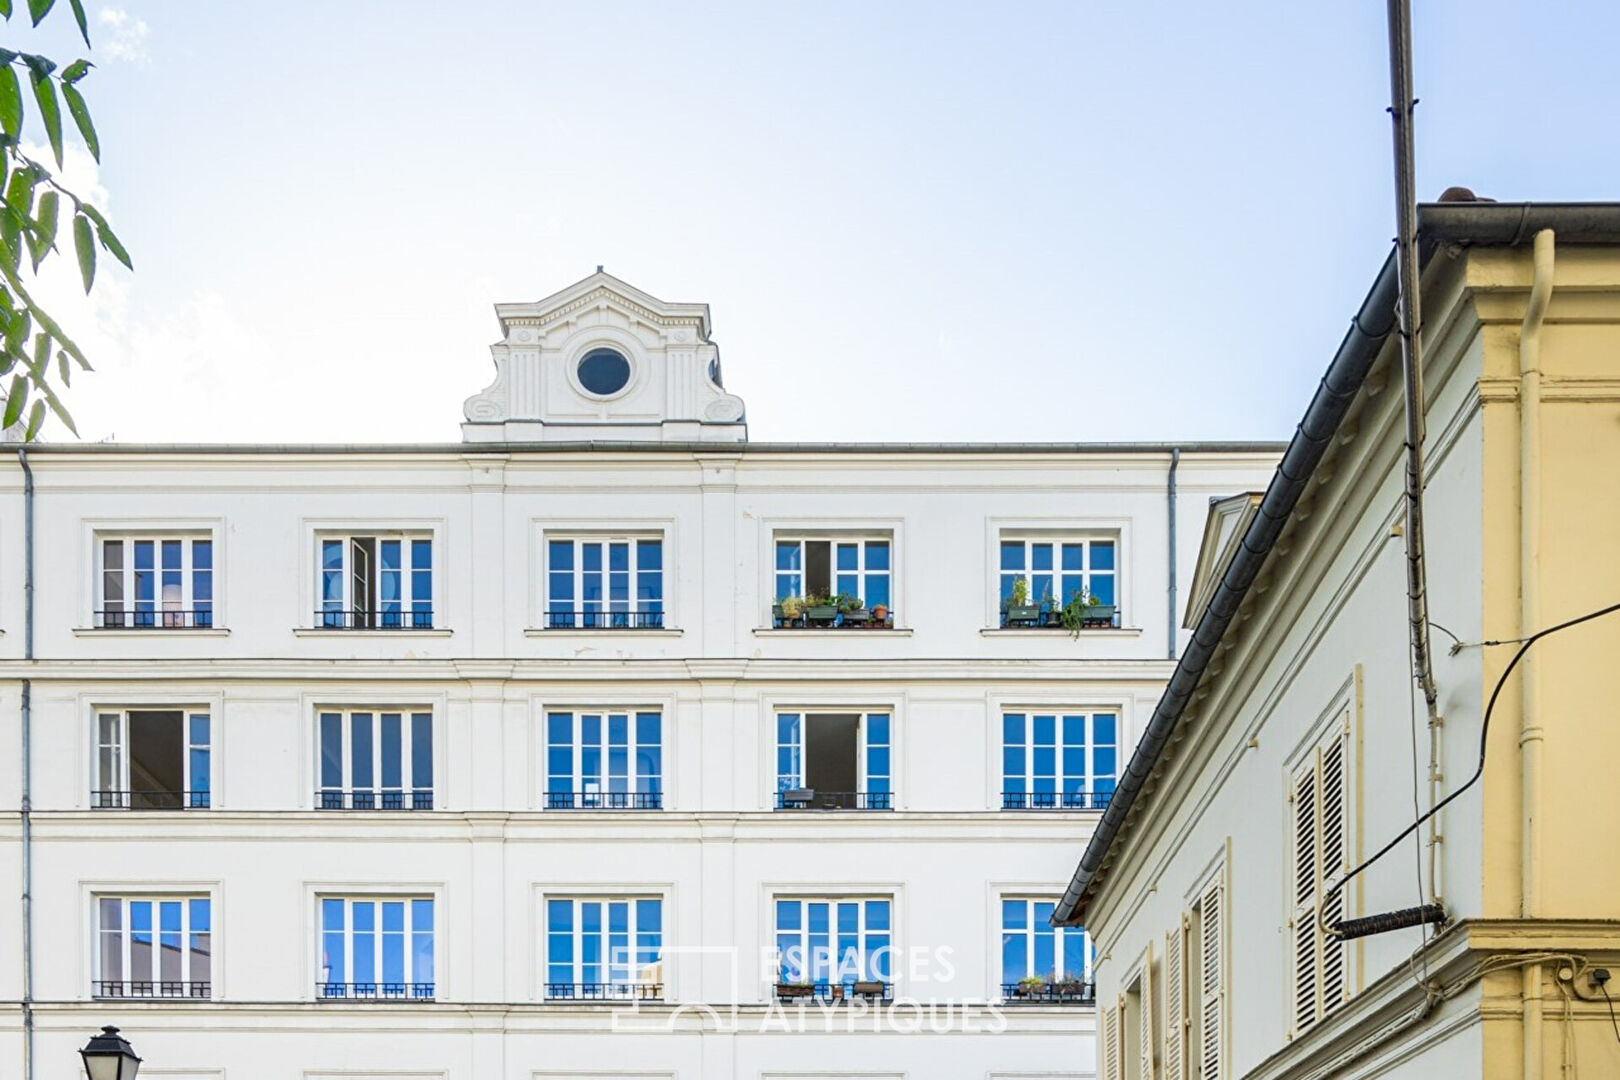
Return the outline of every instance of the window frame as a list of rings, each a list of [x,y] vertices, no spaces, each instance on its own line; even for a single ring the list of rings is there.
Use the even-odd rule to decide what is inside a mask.
[[[319,1002],[385,1001],[392,1002],[432,1002],[444,999],[443,961],[440,932],[444,922],[442,889],[408,886],[380,888],[359,884],[310,887],[307,891],[312,905],[313,946],[309,954],[313,961],[312,1000]],[[380,975],[386,962],[383,953],[383,904],[402,903],[403,981],[382,979],[362,980],[353,978],[354,948],[353,904],[360,903],[376,904],[375,940],[373,971]],[[433,926],[428,932],[433,978],[429,994],[413,992],[413,988],[425,985],[414,980],[416,961],[414,950],[415,919],[414,902],[428,902]],[[336,932],[344,936],[344,979],[333,981],[326,961],[326,935]],[[341,930],[329,931],[326,922],[326,902],[341,901],[344,905],[344,923]],[[397,985],[407,988],[399,994],[371,993],[362,995],[355,987]],[[336,986],[345,987],[344,993],[332,994],[327,989]]]
[[[444,560],[438,529],[428,525],[394,522],[370,525],[318,525],[311,529],[312,571],[309,576],[312,597],[308,627],[317,630],[414,632],[444,630],[441,603]],[[366,578],[367,603],[375,607],[359,608],[354,601],[357,564],[351,557],[359,541],[371,541]],[[383,570],[381,545],[392,542],[400,544],[400,564],[396,570]],[[400,598],[394,602],[383,600],[383,574],[392,572],[400,576]],[[428,575],[428,597],[425,611],[415,591],[419,573]],[[326,563],[326,544],[338,543],[339,563],[335,569]],[[415,544],[427,543],[428,566],[417,566]],[[335,573],[342,595],[334,601],[328,598],[328,582]],[[399,612],[386,612],[385,604],[399,603]],[[386,621],[391,614],[398,618],[397,624]]]
[[[537,934],[541,940],[539,967],[541,1000],[567,1002],[614,1001],[663,1001],[668,999],[669,981],[665,966],[668,931],[668,896],[660,890],[628,889],[607,892],[550,888],[540,895]],[[631,977],[641,973],[636,955],[642,947],[640,941],[639,904],[649,902],[658,905],[657,956],[647,967],[658,968],[659,982],[645,982],[634,977],[621,981],[610,978],[590,984],[581,978],[587,966],[582,946],[586,935],[581,904],[603,904],[603,921],[598,935],[605,944],[612,933],[608,905],[627,904],[627,932],[631,957],[629,965]],[[554,961],[551,907],[555,903],[571,904],[571,943],[573,958],[567,961]],[[551,987],[563,985],[574,987],[624,988],[625,993],[607,992],[594,996],[590,993],[552,994]],[[567,962],[575,978],[565,983],[551,979],[553,965]],[[611,976],[614,968],[612,946],[606,946],[596,966]],[[638,987],[657,987],[656,993],[640,994]]]
[[[837,704],[810,706],[772,704],[769,710],[770,728],[766,742],[769,765],[767,776],[771,786],[769,808],[784,811],[781,796],[785,791],[805,788],[807,718],[813,715],[853,715],[857,716],[856,805],[852,809],[873,810],[890,810],[898,808],[898,710],[892,707],[864,706]],[[795,783],[786,782],[782,766],[785,745],[782,741],[782,721],[787,716],[798,716],[798,736],[792,760],[796,762]],[[887,718],[886,741],[870,742],[872,720],[876,717]],[[872,772],[873,750],[887,750],[888,772]],[[881,777],[884,791],[873,790],[872,781]]]
[[[772,888],[767,890],[765,924],[769,935],[771,989],[785,983],[782,938],[793,931],[782,929],[780,904],[798,903],[800,916],[797,934],[812,975],[815,971],[811,937],[810,904],[828,904],[827,935],[834,951],[840,933],[837,924],[837,905],[851,903],[857,905],[858,923],[856,935],[861,974],[835,982],[810,980],[814,987],[848,986],[858,981],[880,981],[886,985],[885,999],[895,997],[897,984],[897,959],[903,957],[898,941],[900,933],[899,916],[901,896],[898,890],[885,892],[878,888],[848,890],[841,888]],[[868,903],[887,903],[887,927],[875,929],[868,925]],[[886,969],[882,977],[877,977],[876,956],[884,948]],[[867,940],[874,933],[888,938],[886,945],[870,946]],[[842,971],[841,958],[832,971]],[[767,1000],[774,998],[774,993],[767,992]]]
[[[1091,991],[1083,989],[1081,994],[1094,1000],[1095,975],[1098,959],[1095,943],[1084,927],[1048,927],[1053,936],[1054,973],[1036,972],[1036,938],[1040,932],[1039,905],[1055,907],[1061,895],[1062,889],[1047,891],[1025,888],[1001,888],[992,891],[994,935],[990,954],[993,967],[991,999],[1008,1001],[1006,974],[1008,935],[1016,934],[1025,938],[1025,977],[1044,975],[1050,982],[1053,975],[1070,974],[1064,966],[1067,938],[1078,935],[1081,939],[1082,970],[1079,974],[1081,983]],[[1027,924],[1021,929],[1007,927],[1006,904],[1023,904]]]
[[[541,530],[537,594],[538,616],[536,624],[541,630],[554,632],[610,630],[621,631],[671,629],[669,586],[672,580],[669,562],[670,544],[664,529],[589,530],[552,528]],[[596,612],[585,612],[585,548],[590,543],[603,547],[604,562],[599,572],[606,586],[604,599],[597,601],[604,609]],[[615,544],[627,545],[626,595],[624,612],[611,611],[612,576],[611,553]],[[569,619],[567,625],[556,625],[559,611],[553,608],[552,581],[554,574],[566,573],[570,576]],[[657,573],[659,583],[655,609],[641,610],[639,594],[642,574]],[[565,543],[572,545],[572,567],[564,571],[553,566],[552,544]],[[657,544],[659,553],[657,570],[643,570],[640,565],[641,544]],[[615,615],[623,616],[623,623],[616,625]],[[584,625],[589,619],[598,625]]]
[[[82,518],[81,627],[97,633],[144,633],[182,630],[203,635],[227,633],[223,517],[158,519],[114,518]],[[192,572],[193,549],[189,543],[182,544],[182,602],[189,605],[175,612],[185,616],[167,621],[162,618],[161,545],[156,549],[154,560],[154,606],[152,626],[135,625],[133,591],[125,595],[124,625],[105,626],[104,540],[138,541],[205,540],[210,544],[209,617],[206,626],[194,625],[195,581]],[[133,574],[133,549],[125,546],[126,578]]]
[[[216,890],[211,887],[186,884],[146,884],[131,886],[112,883],[86,885],[92,946],[88,951],[89,997],[96,1001],[141,1000],[213,1000],[221,994],[221,934]],[[199,933],[207,933],[208,978],[205,992],[195,992],[201,980],[192,980],[188,956],[183,962],[184,978],[177,980],[167,980],[157,977],[161,969],[158,950],[154,950],[153,959],[159,966],[152,979],[133,979],[132,939],[135,933],[129,905],[133,903],[163,904],[170,902],[180,903],[182,941]],[[104,966],[103,938],[108,931],[103,922],[103,904],[109,901],[118,902],[122,916],[120,957],[124,978],[108,979]],[[132,992],[105,993],[101,987],[110,982],[129,984],[140,982],[181,984],[182,992],[175,994],[137,994]],[[207,904],[208,929],[200,932],[194,929],[192,904],[199,901]],[[151,933],[155,939],[162,934],[160,909],[154,907]]]
[[[662,703],[605,706],[557,701],[539,707],[539,805],[546,810],[663,810],[668,806],[668,764],[670,760],[670,709]],[[598,781],[610,783],[611,717],[622,714],[626,718],[626,792],[599,791],[594,795],[605,805],[586,805],[584,759],[587,747],[583,741],[582,716],[600,717],[601,740],[596,744],[602,755]],[[550,785],[554,775],[551,766],[553,717],[565,714],[570,717],[571,783],[572,806],[557,805]],[[653,789],[639,791],[640,771],[637,767],[642,717],[655,717],[658,725],[658,769]],[[626,795],[624,806],[612,806],[616,794]]]
[[[1359,861],[1357,819],[1360,808],[1357,708],[1348,692],[1357,675],[1340,690],[1285,765],[1284,889],[1289,934],[1286,965],[1287,1032],[1290,1042],[1320,1024],[1356,995],[1358,950],[1346,942],[1330,940],[1317,924],[1317,914],[1326,885]],[[1338,869],[1329,868],[1328,831],[1322,816],[1327,804],[1328,758],[1335,750],[1338,755]],[[1309,782],[1312,801],[1311,836],[1312,883],[1306,888],[1300,880],[1299,834],[1302,784]],[[1299,995],[1301,937],[1309,927],[1314,996],[1307,1010]],[[1339,917],[1349,916],[1354,905],[1351,885],[1337,891],[1333,903]],[[1338,986],[1335,994],[1325,973],[1330,958],[1336,962]]]
[[[89,804],[90,809],[130,809],[166,812],[173,810],[209,809],[217,807],[219,726],[217,706],[213,704],[182,705],[169,702],[91,706]],[[181,717],[181,765],[184,782],[181,805],[174,807],[135,807],[123,805],[134,792],[130,786],[129,714],[145,712],[178,712]],[[194,753],[200,748],[207,753],[207,788],[196,788]],[[114,787],[106,786],[104,753],[109,749],[113,751],[118,784]],[[116,720],[116,744],[108,744],[103,737],[103,721],[106,717]],[[195,722],[199,718],[207,725],[207,741],[196,743]],[[108,805],[108,797],[113,797],[117,805]]]
[[[1180,1051],[1187,1073],[1202,1080],[1230,1080],[1232,1047],[1230,1042],[1232,997],[1231,930],[1232,892],[1231,886],[1232,842],[1228,835],[1215,856],[1194,879],[1195,884],[1183,896],[1180,931],[1186,944],[1180,962],[1180,976],[1186,989],[1181,1002],[1185,1012],[1184,1037]],[[1217,956],[1214,1007],[1216,1025],[1214,1051],[1215,1075],[1205,1075],[1204,1068],[1212,1059],[1206,1041],[1210,1005],[1207,993],[1211,985],[1205,965],[1212,939]],[[1216,927],[1212,935],[1205,920],[1208,907],[1212,901],[1217,907]]]
[[[1122,768],[1121,749],[1125,710],[1119,705],[1028,704],[1010,701],[997,704],[992,735],[992,759],[1001,763],[991,778],[1000,777],[991,803],[1003,811],[1105,809],[1107,802],[1096,797],[1106,794],[1111,801]],[[1036,751],[1048,745],[1036,742],[1036,719],[1049,717],[1053,722],[1053,792],[1035,792],[1036,782],[1049,777],[1036,771]],[[1007,771],[1012,746],[1007,737],[1008,724],[1014,716],[1023,718],[1023,740],[1019,747],[1023,763],[1023,774],[1016,778]],[[1113,738],[1110,744],[1097,741],[1096,730],[1098,718],[1113,718]],[[1079,720],[1085,737],[1079,745],[1067,742],[1068,719]],[[1112,750],[1115,765],[1110,775],[1098,770],[1099,752]],[[1068,752],[1072,749],[1081,753],[1084,766],[1082,774],[1068,772]],[[1022,792],[1012,791],[1015,779],[1024,786]],[[1106,790],[1099,787],[1098,780],[1110,781]],[[1069,790],[1071,781],[1081,784],[1076,790]]]
[[[759,521],[757,546],[759,603],[757,631],[774,629],[772,609],[781,594],[777,591],[776,540],[793,541],[887,540],[890,544],[889,619],[892,629],[906,627],[906,600],[905,519],[876,516],[846,517],[825,516],[818,518],[764,518]],[[829,552],[829,588],[836,590],[836,554]],[[862,548],[862,566],[866,562]]]
[[[1108,575],[1112,580],[1114,614],[1111,625],[1117,629],[1124,625],[1122,617],[1125,608],[1124,571],[1122,560],[1125,543],[1121,530],[1096,527],[1068,529],[1022,528],[1003,525],[996,531],[992,548],[990,592],[992,599],[992,627],[1005,628],[1002,617],[1003,579],[1011,576],[1025,578],[1029,588],[1029,604],[1039,606],[1045,597],[1037,590],[1036,577],[1050,575],[1056,590],[1054,596],[1059,608],[1074,592],[1065,588],[1065,579],[1077,576],[1086,595],[1093,595],[1093,575]],[[1017,543],[1023,546],[1022,567],[1010,570],[1003,567],[1004,546]],[[1099,569],[1093,566],[1093,546],[1100,544],[1112,545],[1112,567]],[[1078,544],[1082,550],[1082,567],[1076,571],[1063,568],[1063,548]],[[1051,545],[1053,566],[1047,570],[1036,569],[1034,545]]]
[[[427,703],[378,705],[370,702],[319,703],[313,707],[312,740],[312,808],[318,811],[335,810],[357,810],[387,812],[426,812],[443,808],[440,792],[442,734],[439,722],[441,707]],[[399,806],[385,806],[387,796],[397,790],[383,783],[384,746],[383,717],[397,714],[400,719]],[[370,735],[372,784],[360,789],[354,785],[354,716],[364,714],[374,718]],[[324,739],[325,717],[339,717],[339,785],[325,784]],[[425,762],[430,775],[425,800],[418,797],[423,788],[414,781],[418,764],[416,719],[426,714],[429,747]],[[369,792],[371,805],[356,805],[355,794]]]

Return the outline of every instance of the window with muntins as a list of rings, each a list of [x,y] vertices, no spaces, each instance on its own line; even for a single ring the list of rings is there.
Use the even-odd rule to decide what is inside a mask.
[[[1053,927],[1050,923],[1056,904],[1052,899],[1018,897],[1001,900],[1001,996],[1013,1002],[1046,1003],[1090,1003],[1094,1000],[1092,971],[1094,954],[1084,929],[1077,927]]]
[[[656,1000],[663,999],[662,954],[662,900],[655,898],[615,898],[547,899],[546,904],[546,935],[547,947],[545,997],[549,999],[592,1000],[603,999]]]
[[[888,536],[853,536],[829,538],[811,538],[777,535],[774,540],[775,558],[773,624],[782,627],[886,626],[892,624],[892,539]]]
[[[154,997],[209,998],[211,991],[211,900],[205,896],[97,896],[97,942],[93,992],[96,997]]]
[[[320,925],[317,996],[320,1000],[365,999],[429,1000],[435,997],[434,950],[434,900],[426,897],[321,897],[318,901]]]
[[[211,804],[211,717],[206,711],[174,709],[97,710],[95,787],[91,794],[91,807],[97,809],[169,810],[208,808]]]
[[[1326,896],[1329,887],[1349,870],[1347,836],[1349,731],[1347,714],[1325,742],[1313,749],[1294,773],[1291,792],[1290,830],[1294,856],[1292,892],[1294,1035],[1302,1033],[1347,999],[1346,945],[1323,928],[1344,917],[1343,889]]]
[[[548,538],[547,543],[547,596],[544,626],[549,629],[658,629],[664,627],[664,586],[663,543],[660,538]]]
[[[893,809],[891,717],[887,712],[790,712],[777,714],[777,762],[776,809],[783,810],[834,809],[883,810]]]
[[[1114,712],[1053,711],[1008,712],[1003,715],[1003,765],[1002,810],[1054,809],[1105,809],[1116,785],[1118,718]]]
[[[1117,541],[1111,538],[1071,537],[1017,537],[1004,534],[1000,542],[1000,567],[998,587],[1003,626],[1061,626],[1061,608],[1077,597],[1093,606],[1083,608],[1080,626],[1118,626]],[[1023,611],[1013,605],[1018,581],[1024,582]]]
[[[891,960],[892,946],[891,900],[887,898],[778,898],[775,903],[778,997],[889,997],[892,992]]]
[[[432,810],[434,805],[432,711],[354,709],[319,711],[317,723],[319,786],[314,804],[322,810]]]
[[[314,626],[324,629],[433,629],[433,543],[429,534],[385,534],[326,536],[319,538],[318,604]]]
[[[99,584],[94,626],[105,629],[208,629],[214,625],[214,575],[211,538],[190,536],[134,537],[99,537]]]
[[[661,713],[655,710],[589,710],[549,711],[546,718],[547,760],[545,809],[657,810],[662,808],[662,734]]]

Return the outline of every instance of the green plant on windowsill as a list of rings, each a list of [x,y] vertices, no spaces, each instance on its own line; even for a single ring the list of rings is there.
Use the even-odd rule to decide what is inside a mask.
[[[1032,975],[1021,978],[1017,984],[1018,995],[1026,997],[1036,997],[1046,990],[1048,983],[1046,977],[1039,975]]]
[[[839,593],[832,599],[840,614],[847,614],[864,609],[864,601],[859,597],[844,593]]]
[[[819,593],[808,593],[804,599],[805,607],[804,614],[806,624],[814,626],[831,626],[838,614],[838,597]]]
[[[793,595],[789,595],[778,598],[775,607],[779,609],[783,619],[790,622],[796,622],[803,615],[807,605],[804,597]]]
[[[1029,582],[1022,576],[1015,578],[1005,610],[1005,625],[1034,626],[1039,624],[1041,613],[1039,606],[1030,604]]]

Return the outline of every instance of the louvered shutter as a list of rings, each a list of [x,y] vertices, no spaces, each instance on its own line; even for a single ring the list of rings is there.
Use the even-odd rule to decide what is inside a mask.
[[[1320,862],[1319,853],[1319,795],[1316,757],[1314,753],[1296,776],[1292,789],[1293,803],[1294,896],[1293,923],[1294,957],[1293,984],[1294,1011],[1293,1024],[1296,1035],[1307,1029],[1318,1017],[1318,951],[1317,905]]]
[[[1337,880],[1348,870],[1346,833],[1348,732],[1340,731],[1322,751],[1321,764],[1319,829],[1321,837],[1318,888],[1325,892],[1328,882]],[[1347,987],[1344,943],[1336,937],[1319,932],[1319,965],[1321,973],[1321,993],[1319,1015],[1323,1015],[1344,1001]],[[1323,902],[1321,925],[1330,927],[1344,916],[1343,889]]]
[[[1185,985],[1183,975],[1183,957],[1185,933],[1184,922],[1166,936],[1165,967],[1164,1062],[1164,1080],[1183,1080],[1182,1068],[1183,1054]]]
[[[1138,1080],[1154,1080],[1154,1052],[1156,1041],[1154,1022],[1153,952],[1150,939],[1145,956],[1139,985],[1140,1003],[1138,1051],[1139,1059]]]
[[[1120,1080],[1119,1035],[1119,1026],[1118,1019],[1123,1006],[1116,1007],[1104,1007],[1101,1011],[1100,1021],[1102,1044],[1102,1080]]]
[[[1204,891],[1200,901],[1200,991],[1199,996],[1200,1020],[1199,1073],[1201,1080],[1225,1080],[1223,1043],[1224,985],[1222,964],[1224,951],[1224,890],[1222,876],[1218,873]]]

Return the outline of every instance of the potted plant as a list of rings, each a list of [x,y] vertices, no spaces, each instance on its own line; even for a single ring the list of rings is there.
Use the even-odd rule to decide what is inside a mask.
[[[885,996],[887,988],[885,982],[874,980],[857,980],[852,985],[851,992],[853,996],[871,999],[880,999]]]
[[[797,595],[789,595],[780,598],[773,606],[773,615],[779,619],[782,625],[794,626],[799,625],[804,615],[806,604],[805,598]]]
[[[838,615],[838,607],[836,598],[818,594],[810,594],[805,597],[804,617],[807,624],[811,626],[832,626]]]
[[[1040,603],[1040,625],[1045,626],[1057,626],[1061,624],[1061,602],[1054,596],[1050,587],[1045,590]]]
[[[1065,973],[1056,978],[1051,984],[1051,989],[1060,999],[1078,999],[1083,995],[1085,985],[1079,977]]]
[[[1020,577],[1014,580],[1011,594],[1006,611],[1006,625],[1037,625],[1040,618],[1040,610],[1038,606],[1029,604],[1029,586],[1026,579]]]
[[[871,612],[871,618],[873,625],[880,626],[887,626],[889,617],[889,607],[885,604],[877,604],[872,607]]]
[[[803,998],[811,996],[813,989],[812,983],[807,980],[781,981],[776,986],[776,994],[779,999]]]
[[[1040,975],[1032,975],[1021,978],[1017,983],[1016,996],[1026,998],[1033,998],[1041,996],[1047,988],[1047,981],[1045,977]]]

